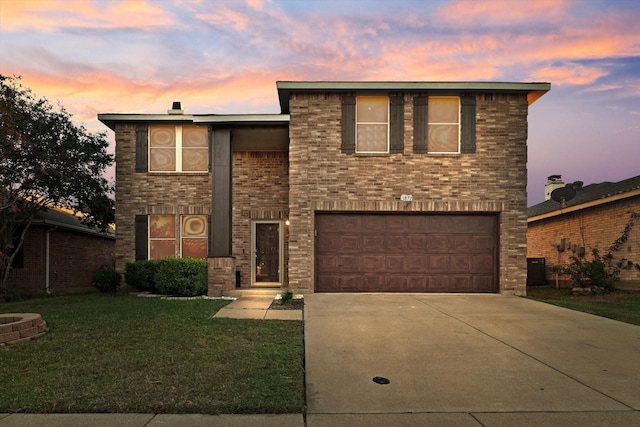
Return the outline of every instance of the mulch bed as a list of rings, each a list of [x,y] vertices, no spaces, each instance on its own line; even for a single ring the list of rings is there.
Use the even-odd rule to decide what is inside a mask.
[[[304,299],[294,299],[283,305],[279,300],[274,300],[271,304],[269,308],[271,310],[302,310],[304,306]]]

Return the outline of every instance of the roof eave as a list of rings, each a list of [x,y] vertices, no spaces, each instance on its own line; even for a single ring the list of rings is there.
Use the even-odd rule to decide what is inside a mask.
[[[528,218],[527,221],[529,223],[576,211],[612,202],[619,200],[637,196],[640,196],[640,189],[636,189],[636,190],[625,192],[602,198],[593,200],[575,205],[536,215]]]
[[[172,123],[197,124],[227,125],[250,126],[259,126],[288,125],[290,117],[288,114],[246,114],[224,115],[205,115],[165,114],[131,114],[106,113],[102,114],[98,114],[98,120],[114,131],[116,123],[135,122]]]
[[[479,91],[492,92],[496,91],[511,92],[526,92],[528,96],[528,101],[530,105],[550,90],[551,84],[544,82],[523,83],[513,82],[438,82],[360,81],[351,82],[341,81],[277,81],[277,86],[281,109],[283,113],[289,113],[289,99],[292,92],[312,92],[359,91]]]

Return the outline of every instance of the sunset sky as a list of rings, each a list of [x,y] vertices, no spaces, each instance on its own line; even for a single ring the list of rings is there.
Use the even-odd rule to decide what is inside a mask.
[[[97,113],[165,113],[173,101],[182,101],[186,113],[279,113],[276,80],[430,81],[492,81],[551,82],[552,90],[531,106],[529,117],[529,205],[541,202],[547,175],[561,174],[566,182],[584,181],[585,185],[605,181],[618,181],[640,174],[640,1],[628,0],[427,1],[301,0],[0,0],[0,74],[22,76],[23,84],[55,104],[60,103],[91,131],[108,131],[96,118]]]

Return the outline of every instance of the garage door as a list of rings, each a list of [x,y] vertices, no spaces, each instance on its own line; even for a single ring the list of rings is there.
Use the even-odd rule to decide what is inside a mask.
[[[498,222],[497,215],[419,214],[354,214],[318,213],[316,217],[316,292],[497,292],[497,270]]]

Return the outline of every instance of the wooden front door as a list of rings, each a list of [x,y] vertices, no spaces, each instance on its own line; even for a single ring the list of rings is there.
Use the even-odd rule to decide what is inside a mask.
[[[278,221],[257,221],[253,223],[252,273],[252,277],[254,285],[280,286],[282,282],[282,224]]]

